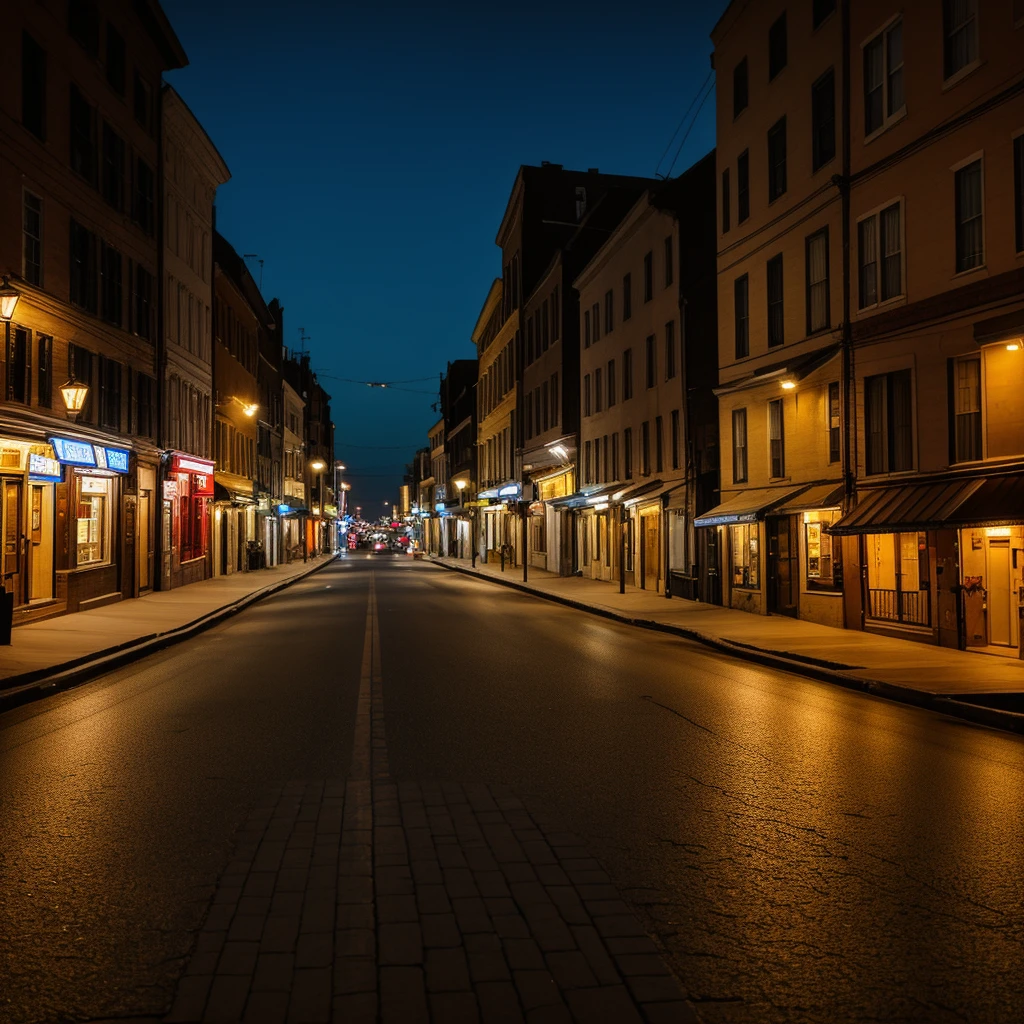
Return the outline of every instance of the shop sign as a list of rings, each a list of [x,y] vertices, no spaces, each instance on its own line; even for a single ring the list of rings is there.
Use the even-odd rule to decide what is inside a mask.
[[[32,453],[29,456],[29,468],[30,478],[34,480],[48,480],[59,481],[61,477],[61,469],[58,460]]]
[[[95,445],[96,465],[101,468],[106,468],[114,472],[127,473],[129,466],[129,452],[123,449],[109,448]]]
[[[172,500],[177,498],[178,494],[178,484],[177,480],[169,479],[163,481],[163,500]]]
[[[93,445],[82,441],[57,437],[51,437],[50,441],[60,462],[71,465],[94,467],[97,465],[96,450]]]
[[[176,452],[172,454],[171,469],[175,472],[206,475],[212,477],[214,473],[215,467],[213,462],[183,453]]]
[[[513,484],[500,488],[498,492],[498,497],[518,497],[521,489],[521,484]]]
[[[434,507],[436,512],[444,512],[446,508],[445,501],[436,502]]]
[[[213,495],[213,490],[214,478],[212,469],[210,473],[196,473],[192,474],[192,493],[197,496],[208,495]]]

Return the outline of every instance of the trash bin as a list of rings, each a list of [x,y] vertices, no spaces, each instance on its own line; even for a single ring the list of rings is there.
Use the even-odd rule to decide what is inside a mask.
[[[11,645],[12,636],[14,601],[14,594],[0,588],[0,645]]]

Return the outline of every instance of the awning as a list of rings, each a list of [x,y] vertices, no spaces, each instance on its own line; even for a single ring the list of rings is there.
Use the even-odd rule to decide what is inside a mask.
[[[213,495],[215,502],[228,503],[239,505],[252,505],[256,504],[256,500],[253,495],[230,490],[220,483],[215,482]]]
[[[772,514],[788,514],[827,508],[837,508],[841,503],[844,490],[843,484],[834,482],[822,484],[813,485],[771,509]]]
[[[632,504],[641,499],[653,500],[659,497],[665,485],[659,478],[652,481],[648,481],[615,491],[613,495],[614,500],[623,504]]]
[[[862,491],[857,507],[829,530],[833,535],[847,535],[980,526],[1024,524],[1024,474],[1007,474],[997,476],[925,483]]]
[[[770,382],[776,383],[787,380],[797,383],[829,362],[839,354],[841,347],[835,343],[823,349],[795,358],[791,355],[789,359],[761,367],[743,376],[711,389],[716,396],[722,396],[749,389]]]
[[[733,495],[719,505],[693,520],[696,527],[713,526],[754,522],[763,518],[767,510],[798,494],[803,488],[771,488],[749,489]]]
[[[622,489],[620,484],[616,484],[586,491],[588,492],[579,491],[567,496],[552,499],[548,502],[552,507],[569,508],[583,508],[609,500],[612,494]]]

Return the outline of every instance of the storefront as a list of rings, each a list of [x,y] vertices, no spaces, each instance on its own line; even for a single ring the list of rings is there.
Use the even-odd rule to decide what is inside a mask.
[[[248,571],[251,552],[256,541],[256,501],[251,492],[234,489],[214,479],[213,526],[210,544],[214,576],[229,575],[237,572]]]
[[[186,453],[169,452],[165,478],[162,485],[162,533],[163,537],[161,573],[163,588],[174,588],[204,579],[208,574],[209,563],[211,506],[214,492],[214,463]]]

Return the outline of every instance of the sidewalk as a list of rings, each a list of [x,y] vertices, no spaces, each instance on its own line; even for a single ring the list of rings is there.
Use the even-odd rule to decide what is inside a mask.
[[[1024,715],[998,709],[1024,706],[1024,675],[1024,663],[1016,659],[962,651],[880,636],[857,630],[838,629],[784,616],[763,616],[679,598],[668,599],[630,587],[621,595],[616,584],[577,577],[564,577],[530,566],[526,585],[522,581],[522,566],[501,571],[497,565],[478,563],[474,570],[467,559],[432,557],[432,563],[536,593],[550,599],[634,624],[671,632],[731,653],[888,697],[1024,732]],[[979,706],[963,710],[973,697]]]
[[[0,711],[65,685],[69,685],[179,640],[184,639],[328,564],[335,555],[321,555],[308,561],[210,579],[168,591],[153,592],[136,599],[126,600],[100,608],[30,623],[14,628],[11,646],[0,647]]]

